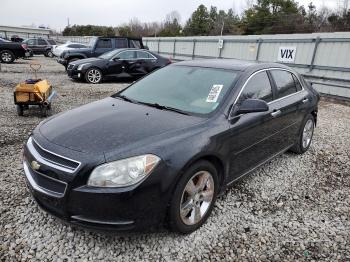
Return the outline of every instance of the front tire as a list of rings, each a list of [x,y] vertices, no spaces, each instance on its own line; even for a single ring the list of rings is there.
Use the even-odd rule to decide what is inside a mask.
[[[87,70],[85,74],[85,78],[86,82],[94,84],[97,84],[101,82],[103,76],[101,70],[96,68],[91,68]]]
[[[9,50],[4,50],[0,52],[0,62],[4,63],[8,63],[8,64],[13,62],[15,59],[15,55]]]
[[[209,161],[199,161],[190,167],[182,176],[176,187],[170,206],[169,215],[169,222],[170,228],[174,231],[185,234],[191,233],[200,227],[205,223],[211,212],[215,203],[218,191],[218,174],[216,169]]]
[[[52,51],[50,50],[47,51],[45,56],[48,57],[52,58],[54,56]]]
[[[297,154],[302,154],[306,152],[309,148],[310,147],[313,136],[315,124],[315,119],[310,113],[304,120],[302,123],[297,140],[295,144],[290,150],[291,151]]]

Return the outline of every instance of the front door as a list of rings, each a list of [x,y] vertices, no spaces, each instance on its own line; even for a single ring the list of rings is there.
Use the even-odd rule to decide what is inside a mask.
[[[229,140],[231,150],[230,153],[230,180],[232,181],[278,153],[280,149],[279,143],[281,138],[278,136],[280,116],[278,112],[280,105],[278,101],[273,101],[274,98],[271,85],[270,80],[266,71],[261,71],[252,75],[244,87],[236,102],[238,106],[243,101],[249,98],[265,100],[269,105],[269,110],[265,112],[249,113],[234,117],[230,122],[229,131],[230,135]]]

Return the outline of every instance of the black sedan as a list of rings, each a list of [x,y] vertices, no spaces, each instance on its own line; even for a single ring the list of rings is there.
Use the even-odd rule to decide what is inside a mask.
[[[298,73],[288,67],[277,64],[260,64],[231,60],[203,60],[176,63],[148,75],[117,94],[58,115],[42,122],[34,131],[24,148],[24,170],[29,189],[40,206],[47,211],[74,224],[101,229],[136,230],[166,224],[174,231],[189,233],[197,229],[206,221],[212,210],[218,194],[223,193],[229,185],[271,159],[289,150],[302,155],[310,146],[317,117],[319,95]]]
[[[118,78],[139,78],[155,70],[165,66],[171,63],[170,60],[144,49],[126,48],[128,49],[117,49],[106,53],[96,58],[88,58],[75,61],[68,64],[67,69],[67,73],[70,78],[85,80],[86,82],[96,84],[105,79]]]

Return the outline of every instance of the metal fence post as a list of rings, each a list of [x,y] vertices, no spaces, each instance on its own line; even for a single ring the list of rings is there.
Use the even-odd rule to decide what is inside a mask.
[[[157,53],[159,54],[160,50],[160,37],[158,40],[158,46],[157,51],[158,49]]]
[[[257,40],[258,47],[257,45],[256,59],[254,60],[259,61],[259,57],[261,44],[263,40],[260,38]]]
[[[222,46],[223,47],[219,48],[219,54],[218,58],[222,58],[221,53],[222,53],[222,49],[224,48],[225,41],[226,40],[222,39]]]
[[[195,56],[196,41],[196,39],[193,39],[193,45],[192,56],[192,60],[194,60]]]
[[[176,39],[174,39],[173,48],[173,60],[175,58],[176,50]]]
[[[314,48],[311,62],[309,66],[309,71],[311,72],[313,70],[314,66],[315,59],[318,47],[320,42],[321,42],[321,38],[319,37],[317,37],[315,41],[315,45]]]

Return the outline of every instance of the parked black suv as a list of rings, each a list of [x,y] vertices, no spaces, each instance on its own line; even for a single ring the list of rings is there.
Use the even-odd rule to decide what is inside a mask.
[[[35,38],[30,38],[25,40],[21,43],[24,43],[32,50],[34,54],[42,54],[47,57],[53,57],[52,48],[53,46],[57,45],[55,41],[53,39]]]
[[[91,39],[89,44],[87,48],[81,48],[74,50],[69,50],[62,52],[61,56],[57,60],[57,62],[63,65],[67,68],[68,64],[71,62],[81,59],[93,57],[97,57],[107,52],[115,49],[124,48],[136,48],[141,49],[145,48],[141,38],[137,38],[121,37],[115,36],[117,37],[95,37]]]
[[[3,63],[12,63],[15,59],[29,57],[30,55],[30,51],[27,46],[26,44],[13,42],[0,38],[0,62]]]

